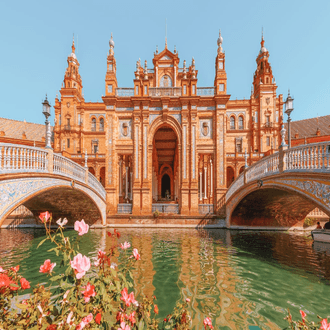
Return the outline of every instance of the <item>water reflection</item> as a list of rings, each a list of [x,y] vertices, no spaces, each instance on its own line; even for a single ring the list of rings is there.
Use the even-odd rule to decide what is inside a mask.
[[[156,295],[161,319],[171,312],[177,301],[183,301],[187,298],[191,299],[190,308],[194,329],[203,329],[202,323],[204,316],[210,316],[219,329],[247,329],[251,326],[257,326],[261,329],[282,329],[288,325],[284,319],[288,306],[295,317],[299,318],[299,309],[303,309],[311,319],[317,320],[316,314],[327,316],[330,291],[329,281],[330,277],[330,247],[313,243],[311,239],[286,233],[215,230],[186,230],[160,229],[156,230],[130,229],[122,229],[120,242],[129,241],[133,248],[138,248],[142,260],[134,264],[133,275],[135,292],[138,297]],[[36,246],[42,238],[42,234],[27,230],[0,230],[1,256],[0,265],[4,267],[21,264],[25,276],[35,284],[39,281],[42,275],[38,273],[40,265],[46,257],[47,244],[36,251]],[[109,250],[114,243],[104,230],[94,230],[82,238],[81,253],[96,256],[98,248]],[[120,261],[122,252],[117,251],[115,257]],[[77,234],[72,230],[68,235],[73,237]]]

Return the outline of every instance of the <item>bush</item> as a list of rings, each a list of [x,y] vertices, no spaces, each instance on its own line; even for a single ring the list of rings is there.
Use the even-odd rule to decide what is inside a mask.
[[[84,220],[75,222],[74,228],[78,233],[77,237],[71,240],[64,235],[63,227],[67,224],[67,219],[56,221],[59,226],[55,232],[50,231],[52,219],[49,212],[41,213],[40,219],[44,222],[47,236],[44,240],[40,242],[38,247],[48,239],[55,245],[50,251],[54,251],[57,256],[63,256],[60,265],[53,264],[50,259],[46,259],[40,267],[40,272],[49,277],[50,284],[47,288],[43,285],[37,285],[28,299],[21,300],[16,306],[17,310],[13,306],[13,298],[23,290],[30,288],[30,283],[24,278],[18,274],[19,266],[5,270],[0,267],[0,329],[41,329],[45,330],[64,329],[116,329],[120,330],[143,329],[172,329],[183,330],[191,328],[191,319],[188,309],[189,298],[183,303],[178,303],[172,314],[168,315],[162,322],[157,321],[158,307],[153,296],[151,299],[145,298],[138,302],[132,290],[133,284],[129,279],[133,277],[130,269],[141,257],[136,247],[130,252],[130,242],[119,243],[120,233],[114,229],[113,233],[107,233],[111,240],[109,252],[99,250],[97,259],[93,262],[87,257],[79,253],[79,238],[90,230]],[[123,254],[123,261],[120,265],[114,264],[114,254],[117,249]],[[207,317],[204,321],[205,329],[213,329],[211,320]],[[52,272],[55,267],[61,267],[61,273],[56,275]],[[51,287],[56,288],[55,292],[51,292]]]
[[[314,225],[314,219],[312,218],[306,217],[304,221],[304,225],[307,227],[309,227],[313,225]]]

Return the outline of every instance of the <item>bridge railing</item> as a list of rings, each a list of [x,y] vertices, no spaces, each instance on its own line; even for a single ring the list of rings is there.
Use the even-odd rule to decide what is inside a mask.
[[[226,195],[226,201],[240,188],[245,184],[262,178],[271,175],[286,172],[319,172],[330,173],[330,141],[316,143],[294,147],[286,150],[284,148],[280,148],[279,152],[264,158],[254,164],[241,173],[228,189]]]
[[[48,172],[48,152],[43,149],[39,148],[26,146],[22,146],[14,144],[0,143],[0,173],[35,172]]]
[[[0,174],[11,173],[37,172],[40,173],[52,173],[61,175],[88,185],[98,193],[105,199],[106,197],[106,193],[104,188],[100,182],[88,171],[88,169],[83,167],[71,160],[59,154],[54,154],[52,149],[44,149],[40,148],[14,144],[0,143]]]

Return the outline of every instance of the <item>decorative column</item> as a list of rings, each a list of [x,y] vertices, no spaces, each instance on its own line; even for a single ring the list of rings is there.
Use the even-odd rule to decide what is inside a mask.
[[[207,167],[204,167],[204,199],[207,199]]]
[[[213,197],[213,166],[212,159],[210,159],[210,171],[211,181],[210,185],[211,189],[209,190],[211,190],[210,193],[210,197]]]
[[[203,197],[202,194],[202,172],[200,172],[199,174],[200,180],[199,178],[200,182],[200,201],[201,201]]]
[[[132,183],[133,177],[133,173],[131,170],[130,175],[130,191],[131,197],[130,195],[131,199],[130,197],[131,201],[133,197],[132,190]]]
[[[118,164],[119,164],[119,197],[123,196],[122,195],[122,161],[120,160]]]
[[[129,198],[128,197],[128,167],[126,166],[125,181],[125,199]]]

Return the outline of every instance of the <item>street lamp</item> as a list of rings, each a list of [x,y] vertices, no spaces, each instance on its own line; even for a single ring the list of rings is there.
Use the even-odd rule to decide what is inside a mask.
[[[47,99],[47,94],[46,97],[44,101],[42,102],[43,108],[41,109],[43,109],[42,113],[45,115],[46,119],[45,123],[46,125],[46,136],[45,140],[46,144],[45,148],[50,148],[51,150],[51,136],[50,123],[48,119],[49,116],[51,116],[50,110],[51,106],[49,103],[49,101]]]
[[[287,100],[286,98],[285,105],[285,112],[288,116],[288,147],[291,148],[291,135],[290,124],[291,120],[290,115],[293,110],[293,100],[294,100],[290,95],[290,91],[289,89]]]

